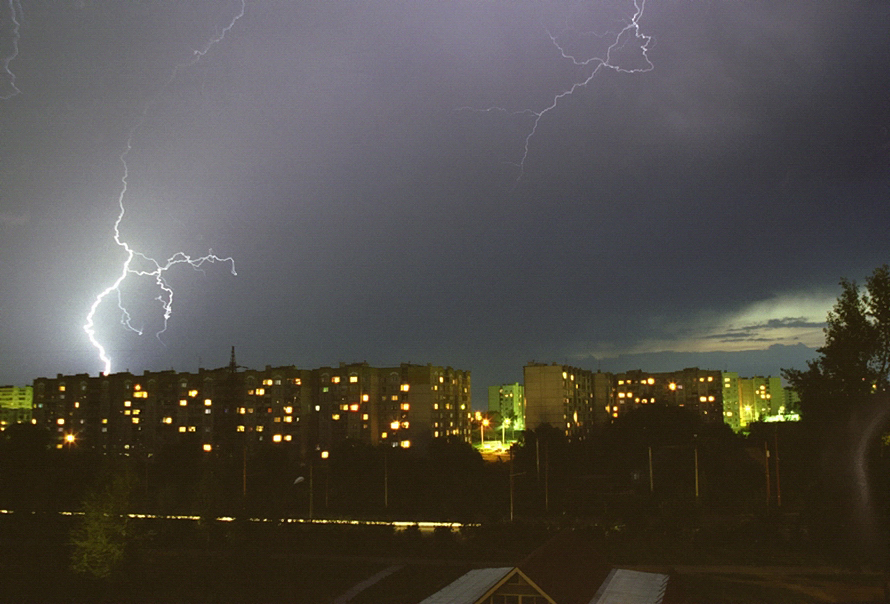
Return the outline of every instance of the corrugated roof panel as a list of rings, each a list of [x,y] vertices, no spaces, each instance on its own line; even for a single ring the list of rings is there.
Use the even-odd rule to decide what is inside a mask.
[[[471,570],[441,590],[423,600],[420,604],[473,604],[513,569],[511,566],[502,568],[488,568]]]
[[[662,604],[669,577],[669,575],[621,569],[613,569],[589,604]]]

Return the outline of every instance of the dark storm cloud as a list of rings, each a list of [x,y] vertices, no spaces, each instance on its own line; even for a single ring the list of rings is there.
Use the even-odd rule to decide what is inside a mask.
[[[649,347],[661,351],[778,342],[819,330],[839,277],[859,279],[888,257],[890,126],[890,8],[878,2],[646,1],[640,32],[654,37],[647,54],[655,69],[634,75],[606,70],[539,120],[522,172],[517,167],[534,120],[527,111],[544,108],[586,72],[562,58],[548,31],[579,56],[601,51],[605,33],[623,28],[634,13],[633,1],[549,2],[286,2],[257,0],[213,52],[161,88],[176,63],[189,60],[240,8],[233,2],[27,4],[14,68],[22,95],[0,102],[0,217],[4,316],[15,317],[0,329],[7,381],[26,382],[38,374],[99,370],[80,325],[93,296],[118,275],[123,256],[111,240],[126,135],[145,111],[145,122],[134,137],[122,235],[141,250],[163,259],[176,250],[235,256],[238,278],[219,270],[170,272],[176,294],[173,318],[162,342],[122,331],[114,303],[102,308],[101,334],[124,369],[222,366],[233,343],[244,366],[295,363],[310,366],[346,360],[435,362],[473,369],[478,389],[500,380],[517,380],[526,361],[614,358]],[[152,283],[133,281],[122,292],[148,328],[157,326]],[[814,290],[828,306],[805,311],[772,300],[812,300]],[[640,50],[626,45],[620,59],[638,67]]]

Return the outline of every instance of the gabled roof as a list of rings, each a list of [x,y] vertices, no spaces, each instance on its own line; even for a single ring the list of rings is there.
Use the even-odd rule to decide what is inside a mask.
[[[473,604],[508,576],[514,569],[510,567],[502,567],[498,568],[487,568],[471,570],[441,590],[423,600],[420,604]]]
[[[527,557],[519,566],[521,570],[558,604],[588,604],[611,570],[611,565],[607,564],[596,541],[586,531],[564,530],[557,534]]]
[[[665,574],[619,569],[613,569],[589,604],[662,604],[668,584],[669,576]]]
[[[419,604],[480,604],[486,602],[493,595],[505,590],[509,593],[518,588],[524,590],[532,590],[542,597],[550,604],[558,604],[518,568],[484,568],[470,571],[447,586],[424,600]],[[509,583],[513,578],[518,576],[518,581]],[[528,593],[523,591],[518,593]]]

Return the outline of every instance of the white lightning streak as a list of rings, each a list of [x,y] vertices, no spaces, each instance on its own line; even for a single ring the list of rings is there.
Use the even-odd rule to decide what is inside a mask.
[[[3,70],[8,77],[11,90],[8,94],[0,94],[0,100],[7,100],[21,93],[21,90],[15,85],[16,77],[10,68],[10,64],[18,55],[18,44],[20,37],[19,31],[20,25],[17,15],[22,15],[21,5],[15,0],[8,0],[10,18],[12,25],[12,53],[2,58],[2,64]]]
[[[117,292],[118,306],[122,313],[121,323],[141,336],[143,331],[132,326],[130,315],[122,301],[120,287],[129,275],[140,277],[153,277],[161,292],[156,299],[160,302],[163,308],[163,327],[156,335],[160,342],[160,336],[167,328],[168,321],[172,315],[173,291],[163,276],[166,271],[178,264],[187,264],[197,270],[202,270],[203,264],[221,262],[230,263],[232,275],[237,275],[233,258],[216,256],[210,249],[205,256],[193,258],[179,251],[162,263],[134,249],[121,238],[120,227],[125,214],[124,200],[128,189],[129,168],[127,162],[127,157],[133,147],[133,139],[145,121],[149,111],[159,97],[175,79],[180,71],[194,65],[204,57],[215,44],[219,43],[245,13],[247,0],[241,0],[241,9],[224,28],[201,49],[195,50],[190,60],[174,66],[169,77],[164,83],[156,95],[146,102],[139,119],[131,129],[127,138],[124,151],[118,157],[123,167],[122,185],[118,200],[119,213],[114,224],[114,242],[127,253],[119,275],[114,282],[97,295],[89,310],[83,328],[93,346],[97,349],[100,361],[104,364],[103,374],[111,373],[111,361],[104,347],[96,338],[94,317],[102,302],[113,292]],[[133,262],[137,259],[144,262],[148,268],[133,268]]]
[[[593,57],[581,60],[570,54],[563,48],[556,36],[547,31],[549,38],[564,59],[570,60],[575,66],[591,68],[585,78],[575,82],[568,88],[554,95],[551,103],[542,109],[537,110],[527,109],[512,112],[500,107],[491,107],[484,109],[474,109],[462,106],[459,110],[471,110],[477,112],[502,112],[514,115],[530,115],[534,117],[530,130],[525,137],[521,159],[515,164],[519,170],[516,183],[522,178],[532,139],[536,133],[539,125],[544,116],[555,109],[561,100],[573,94],[578,90],[587,86],[602,69],[608,69],[621,73],[643,73],[653,70],[654,66],[650,60],[647,53],[653,38],[642,33],[639,23],[645,9],[645,0],[634,0],[635,13],[623,28],[617,32],[612,32],[612,42],[608,47],[604,57]],[[645,64],[643,67],[625,68],[614,62],[613,53],[627,45],[632,40],[637,42]]]

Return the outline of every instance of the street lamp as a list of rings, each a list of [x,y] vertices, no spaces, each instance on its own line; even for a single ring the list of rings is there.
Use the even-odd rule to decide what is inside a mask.
[[[480,433],[481,441],[480,448],[484,448],[484,428],[490,426],[490,421],[487,417],[481,421],[480,426]]]

